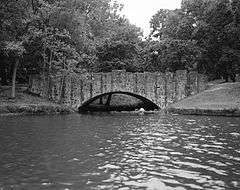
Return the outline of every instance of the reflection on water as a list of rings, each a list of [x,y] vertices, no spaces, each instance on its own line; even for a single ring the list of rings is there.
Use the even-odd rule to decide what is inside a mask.
[[[208,117],[157,115],[140,116],[128,114],[79,115],[59,116],[37,116],[5,117],[0,118],[0,190],[17,189],[32,189],[66,190],[79,189],[119,189],[123,190],[132,189],[174,189],[178,190],[191,189],[240,189],[240,118]]]

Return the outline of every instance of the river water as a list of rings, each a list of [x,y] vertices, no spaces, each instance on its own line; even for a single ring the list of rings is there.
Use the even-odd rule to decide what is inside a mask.
[[[84,115],[77,114],[61,116],[30,116],[0,117],[0,190],[36,190],[40,189],[55,190],[102,189],[118,189],[122,190],[133,189],[174,189],[178,190],[191,189],[240,189],[240,118],[189,116],[166,115],[162,114],[144,115],[139,115],[127,113],[106,114]]]

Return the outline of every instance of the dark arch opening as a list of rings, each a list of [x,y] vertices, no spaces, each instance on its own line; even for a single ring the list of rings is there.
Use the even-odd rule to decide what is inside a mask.
[[[140,95],[135,94],[130,92],[116,91],[114,92],[110,92],[101,94],[94,97],[90,99],[85,102],[78,108],[79,112],[88,112],[86,111],[95,112],[99,112],[120,111],[133,111],[137,109],[144,108],[144,110],[148,111],[153,110],[158,110],[159,108],[157,105],[148,99]]]

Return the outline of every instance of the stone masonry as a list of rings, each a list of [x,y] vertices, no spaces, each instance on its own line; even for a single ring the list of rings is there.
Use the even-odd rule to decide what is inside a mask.
[[[132,73],[121,70],[115,70],[108,73],[90,73],[88,79],[84,79],[76,77],[62,76],[50,77],[46,75],[32,75],[30,80],[29,87],[30,92],[37,94],[52,101],[70,106],[74,108],[79,108],[83,103],[91,98],[104,93],[117,91],[130,92],[137,94],[149,99],[161,108],[164,108],[170,104],[185,98],[188,96],[196,94],[206,89],[206,84],[207,80],[205,76],[192,71],[191,73],[184,70],[179,70],[175,73],[166,72],[168,73],[152,73],[148,72],[140,73]]]

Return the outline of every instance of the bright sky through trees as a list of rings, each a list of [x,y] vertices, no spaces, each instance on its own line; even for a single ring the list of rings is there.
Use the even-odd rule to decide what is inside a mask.
[[[118,2],[123,4],[124,8],[122,12],[130,21],[131,23],[136,25],[142,28],[145,36],[149,34],[150,29],[149,22],[152,16],[160,9],[173,9],[180,8],[181,0],[117,0]]]

